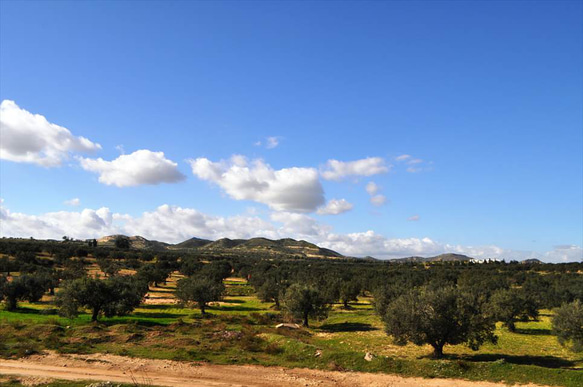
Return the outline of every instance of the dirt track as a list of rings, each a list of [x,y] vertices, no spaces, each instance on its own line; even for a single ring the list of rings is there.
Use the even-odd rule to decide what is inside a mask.
[[[237,366],[212,365],[160,360],[140,359],[103,354],[85,355],[61,355],[54,353],[43,355],[37,355],[18,360],[0,360],[0,375],[14,375],[29,378],[28,382],[41,381],[45,382],[51,379],[78,380],[94,380],[127,383],[135,382],[146,385],[181,387],[189,386],[196,387],[237,387],[241,386],[258,387],[294,387],[298,386],[341,387],[441,387],[500,387],[508,385],[488,382],[471,382],[462,380],[406,378],[392,375],[348,372],[324,371],[305,369],[287,369],[279,367]]]

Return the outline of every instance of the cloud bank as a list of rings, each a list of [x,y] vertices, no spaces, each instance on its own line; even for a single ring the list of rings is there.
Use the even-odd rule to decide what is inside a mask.
[[[540,253],[529,251],[508,250],[494,245],[478,246],[465,246],[442,243],[429,238],[388,238],[371,230],[345,234],[334,233],[331,226],[320,223],[308,215],[288,212],[272,212],[269,221],[249,214],[227,217],[210,215],[191,208],[185,208],[164,204],[152,211],[144,213],[137,217],[112,212],[107,208],[52,212],[39,215],[31,215],[12,212],[3,206],[0,207],[0,236],[7,237],[11,236],[59,239],[64,235],[80,239],[93,238],[119,233],[130,235],[141,235],[147,238],[173,243],[181,242],[194,236],[208,239],[264,237],[273,239],[289,237],[306,240],[351,256],[372,256],[385,259],[412,256],[432,256],[448,252],[464,254],[477,258],[497,258],[509,260],[516,259],[538,258],[548,262],[558,262],[581,261],[583,257],[583,250],[581,246],[571,245],[555,246],[552,250]]]

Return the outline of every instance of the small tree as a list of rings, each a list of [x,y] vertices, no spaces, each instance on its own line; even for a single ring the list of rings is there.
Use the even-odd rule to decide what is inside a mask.
[[[72,318],[78,316],[80,308],[86,308],[91,310],[92,314],[91,320],[96,321],[101,314],[110,317],[118,315],[124,315],[129,313],[140,304],[147,291],[147,285],[133,276],[118,276],[103,280],[86,277],[66,282],[62,288],[57,294],[56,299],[56,303],[60,308],[60,314]]]
[[[157,287],[160,282],[165,282],[170,275],[172,270],[163,266],[164,265],[158,264],[147,264],[142,266],[138,270],[137,274],[139,278],[143,280],[149,284],[153,284]]]
[[[12,281],[5,281],[2,287],[2,295],[6,303],[6,309],[11,311],[16,309],[18,301],[22,301],[25,300],[31,302],[36,302],[40,300],[45,293],[47,284],[41,276],[33,275],[22,275],[18,277],[13,277]]]
[[[434,357],[439,358],[443,357],[443,347],[447,344],[452,345],[466,343],[471,349],[476,350],[486,341],[497,342],[494,333],[495,325],[493,320],[485,315],[481,307],[482,303],[476,298],[463,295],[453,287],[434,290],[430,290],[426,288],[413,290],[395,299],[388,307],[384,317],[386,332],[394,337],[395,342],[399,345],[404,345],[409,342],[419,345],[428,344],[434,348]]]
[[[491,311],[497,321],[501,321],[511,332],[515,332],[516,328],[515,323],[518,321],[524,321],[529,318],[538,319],[538,307],[532,298],[525,296],[524,292],[519,289],[511,288],[513,289],[501,289],[493,293],[490,302]]]
[[[121,267],[119,263],[110,258],[97,258],[97,263],[104,274],[109,277],[115,276],[119,271]]]
[[[206,315],[206,307],[209,302],[218,301],[222,298],[225,288],[222,283],[209,278],[197,276],[180,279],[177,284],[176,295],[178,299],[185,303],[196,302],[202,314]]]
[[[301,319],[304,327],[309,327],[309,318],[319,319],[327,317],[330,308],[328,299],[317,289],[313,287],[296,283],[292,285],[286,290],[283,302],[283,309],[296,319]]]
[[[563,305],[559,308],[556,311],[552,321],[553,327],[553,332],[557,337],[559,341],[562,345],[566,345],[570,341],[572,344],[571,348],[576,352],[583,352],[583,304],[579,299],[571,303]]]
[[[129,249],[131,245],[130,240],[128,237],[121,235],[117,235],[114,241],[114,243],[116,248],[121,249]]]
[[[343,280],[340,285],[339,289],[340,295],[340,299],[342,302],[345,309],[349,308],[349,302],[354,301],[358,301],[358,296],[361,291],[361,287],[359,282],[353,278],[349,280]]]

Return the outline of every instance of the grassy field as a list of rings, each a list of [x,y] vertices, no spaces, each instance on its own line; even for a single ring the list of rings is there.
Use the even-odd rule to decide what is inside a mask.
[[[148,302],[127,316],[101,319],[99,323],[90,323],[90,315],[84,314],[73,320],[59,317],[49,299],[33,304],[22,303],[16,312],[0,311],[0,355],[7,357],[24,356],[47,348],[66,353],[110,353],[130,356],[192,361],[205,361],[222,364],[253,364],[394,373],[406,376],[439,377],[527,383],[531,382],[561,386],[583,386],[583,354],[576,354],[561,346],[551,334],[551,311],[542,311],[540,321],[519,323],[515,334],[499,326],[497,330],[499,341],[497,345],[485,345],[477,353],[463,346],[450,346],[445,348],[446,358],[440,361],[428,358],[432,351],[429,346],[396,346],[384,332],[381,321],[374,313],[369,298],[364,298],[347,310],[335,305],[326,321],[313,322],[311,329],[289,330],[278,330],[274,327],[283,317],[268,304],[261,302],[250,293],[250,287],[241,279],[230,279],[226,281],[229,296],[209,308],[210,316],[203,317],[198,310],[179,307],[171,300],[176,276],[167,284],[150,293]],[[366,352],[374,354],[374,359],[370,362],[363,360]]]

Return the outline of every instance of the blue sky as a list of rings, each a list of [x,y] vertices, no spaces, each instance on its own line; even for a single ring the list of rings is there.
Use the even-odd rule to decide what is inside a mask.
[[[35,2],[3,1],[0,6],[0,98],[3,102],[0,174],[2,209],[1,234],[56,238],[65,233],[81,238],[116,232],[137,233],[156,239],[175,241],[192,236],[209,237],[290,236],[310,240],[348,254],[387,257],[457,251],[477,256],[536,257],[554,261],[582,259],[583,231],[583,40],[582,3],[577,1],[499,2]],[[54,140],[51,123],[66,128],[69,134]],[[334,179],[324,178],[331,169],[330,159],[340,163]],[[323,216],[324,203],[334,199],[339,201]],[[372,181],[379,187],[368,194],[365,186]],[[89,143],[74,143],[82,135]],[[79,205],[64,204],[77,197]]]

